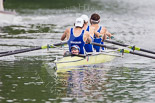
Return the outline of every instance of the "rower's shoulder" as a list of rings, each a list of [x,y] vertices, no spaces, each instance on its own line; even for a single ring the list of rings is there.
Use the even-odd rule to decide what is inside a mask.
[[[90,34],[88,33],[90,32],[86,31],[85,30],[84,35],[88,36]]]
[[[102,26],[101,25],[102,29],[106,29],[106,27]]]
[[[90,32],[87,31],[84,32],[85,34]]]
[[[90,30],[95,30],[95,27],[91,26],[89,26]]]
[[[107,31],[106,27],[102,26],[102,31]]]

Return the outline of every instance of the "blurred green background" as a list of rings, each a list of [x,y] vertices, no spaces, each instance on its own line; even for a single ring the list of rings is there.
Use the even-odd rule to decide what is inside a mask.
[[[44,8],[48,9],[46,8],[53,9],[59,9],[72,6],[79,6],[77,5],[82,4],[89,3],[89,0],[5,0],[4,5],[6,8],[11,9],[18,9],[22,8],[22,9],[26,8],[27,10],[27,8],[31,9],[35,9],[42,8],[42,9]]]

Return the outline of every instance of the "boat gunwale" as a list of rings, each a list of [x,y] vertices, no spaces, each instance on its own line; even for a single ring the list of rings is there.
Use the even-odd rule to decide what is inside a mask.
[[[68,57],[77,57],[82,59],[71,61],[60,62],[57,60],[54,61],[55,64],[60,63],[64,63],[75,62],[83,60],[90,56],[102,55],[100,54],[105,55],[113,56],[120,57],[120,55],[112,54],[108,54],[111,52],[102,52],[96,53],[98,52],[90,54],[89,54],[84,57],[72,56],[65,56]],[[62,58],[61,57],[61,59],[62,59]]]
[[[2,11],[0,10],[1,15],[2,14],[15,15],[16,15],[16,12],[12,11],[14,12],[10,11]]]

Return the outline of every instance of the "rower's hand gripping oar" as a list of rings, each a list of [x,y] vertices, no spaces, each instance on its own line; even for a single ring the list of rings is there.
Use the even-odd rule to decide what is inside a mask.
[[[49,45],[48,45],[37,47],[24,49],[16,50],[12,51],[0,52],[1,56],[0,54],[0,57],[7,56],[11,55],[16,54],[27,52],[37,50],[50,48],[54,48],[58,46],[60,46],[68,43],[66,42],[59,42],[61,43],[57,43]]]
[[[134,51],[134,50],[141,51],[153,54],[155,54],[155,52],[153,51],[148,50],[144,49],[134,46],[126,45],[128,44],[123,44],[116,42],[108,40],[104,40],[104,42],[105,42],[117,45],[130,48],[131,49]]]
[[[144,54],[131,51],[125,49],[121,49],[114,47],[109,46],[97,43],[91,42],[92,45],[94,45],[107,48],[116,50],[122,53],[123,55],[123,53],[127,53],[141,56],[150,58],[155,59],[155,56],[152,56]]]

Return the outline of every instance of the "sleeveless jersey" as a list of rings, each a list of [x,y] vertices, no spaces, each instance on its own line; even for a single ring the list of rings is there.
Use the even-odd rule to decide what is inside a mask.
[[[84,30],[82,30],[82,33],[77,37],[75,37],[73,32],[73,28],[71,28],[70,35],[70,37],[68,41],[69,50],[71,53],[71,47],[74,45],[78,45],[80,47],[80,51],[79,54],[84,54],[84,47],[85,43],[83,39],[84,34]]]
[[[85,44],[85,47],[84,45],[86,52],[93,52],[93,48],[92,44]],[[89,27],[90,29],[89,25],[86,30],[87,31],[89,32]],[[91,37],[91,38],[93,42],[93,37]]]
[[[97,38],[94,34],[94,42],[102,44],[103,44],[105,43],[100,41],[103,40],[101,38]],[[95,52],[100,52],[100,46],[93,45],[93,48],[97,51]],[[97,32],[99,32],[100,33],[102,29],[101,25]],[[104,50],[104,47],[102,47],[102,50]]]

